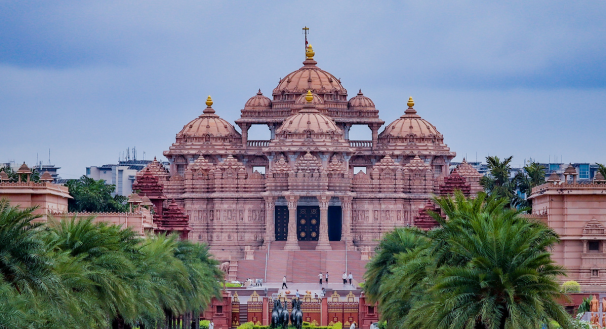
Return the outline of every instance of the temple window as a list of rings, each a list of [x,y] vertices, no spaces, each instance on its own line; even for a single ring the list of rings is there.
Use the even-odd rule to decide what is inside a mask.
[[[265,166],[253,166],[252,169],[253,174],[256,170],[257,171],[262,174],[265,174],[266,168]]]
[[[437,174],[441,174],[442,172],[442,165],[434,165],[434,173]]]
[[[597,269],[592,269],[591,272],[591,276],[594,277],[599,277],[599,270]]]
[[[353,172],[355,173],[353,174],[356,174],[360,172],[361,171],[365,173],[366,173],[367,168],[366,167],[362,167],[354,166]]]
[[[600,241],[588,241],[588,248],[589,252],[599,252],[600,248]]]
[[[374,314],[375,312],[375,307],[373,306],[368,306],[368,314]]]
[[[218,314],[222,314],[223,312],[223,306],[219,305],[217,305],[216,308],[216,313]]]

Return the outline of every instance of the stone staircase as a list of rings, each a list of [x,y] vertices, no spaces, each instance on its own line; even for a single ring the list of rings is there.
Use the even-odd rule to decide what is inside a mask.
[[[316,241],[299,241],[300,251],[283,251],[285,241],[271,243],[267,272],[267,282],[280,283],[285,274],[288,282],[302,283],[317,283],[320,271],[324,276],[328,270],[330,283],[340,283],[342,274],[345,270],[345,242],[331,242],[332,251],[315,251]],[[243,281],[248,278],[255,279],[263,279],[265,275],[265,266],[267,254],[267,250],[259,250],[254,252],[254,260],[238,260],[236,280]],[[347,251],[348,275],[351,271],[355,281],[361,281],[365,270],[366,261],[361,260],[361,253],[357,251]]]
[[[238,319],[240,324],[244,324],[244,323],[248,322],[247,316],[248,310],[247,304],[245,303],[241,303],[239,306],[239,319]]]

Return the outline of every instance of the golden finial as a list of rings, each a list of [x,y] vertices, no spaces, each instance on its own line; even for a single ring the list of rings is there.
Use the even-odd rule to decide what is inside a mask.
[[[312,90],[308,90],[307,94],[305,96],[306,101],[309,103],[311,103],[313,99],[313,95],[311,91]]]
[[[409,99],[407,103],[408,107],[411,108],[414,106],[414,101],[412,97],[413,96],[409,97]]]
[[[213,105],[213,101],[210,95],[209,95],[206,101],[206,105],[209,107],[211,107]]]
[[[312,60],[315,54],[315,52],[314,52],[311,44],[310,43],[307,47],[306,54],[306,58]]]

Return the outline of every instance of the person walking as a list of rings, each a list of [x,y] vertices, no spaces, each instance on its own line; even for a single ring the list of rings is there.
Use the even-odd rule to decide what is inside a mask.
[[[319,284],[322,285],[323,281],[323,277],[322,273],[319,273],[318,278],[319,276]]]
[[[345,271],[342,276],[343,284],[345,285],[347,282],[347,275]]]
[[[325,277],[325,280],[327,286],[328,284],[329,274],[327,270]]]
[[[353,277],[351,271],[348,277],[349,283],[351,286],[352,284]]]
[[[356,329],[355,323],[352,323],[349,329]]]
[[[296,299],[299,300],[300,296],[299,290],[297,288],[296,290]]]
[[[214,323],[212,319],[209,324],[209,328],[208,326],[209,329],[214,329]]]
[[[282,289],[286,288],[287,290],[288,288],[286,284],[287,280],[285,275],[283,278],[283,279]]]

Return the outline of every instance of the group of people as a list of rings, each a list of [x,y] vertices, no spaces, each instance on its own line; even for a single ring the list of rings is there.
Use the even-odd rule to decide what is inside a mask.
[[[348,281],[350,285],[353,285],[353,276],[351,272],[350,272],[348,276],[345,271],[342,276],[343,283],[344,285],[348,283]],[[329,273],[327,271],[325,275],[321,273],[318,274],[319,282],[320,285],[322,285],[324,281],[328,286],[329,277]],[[281,289],[288,289],[286,276],[284,276],[283,279],[283,283]]]
[[[353,280],[353,276],[351,272],[350,272],[348,276],[345,271],[342,276],[343,282],[343,284],[347,284],[348,280],[349,282],[349,284],[352,285]],[[319,284],[322,285],[323,283],[323,278],[325,279],[325,283],[328,284],[329,274],[327,271],[324,277],[322,273],[319,273],[318,278],[319,276]]]

